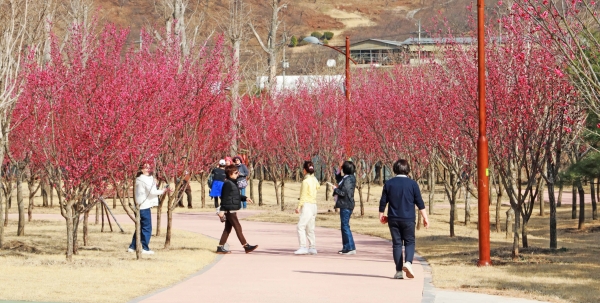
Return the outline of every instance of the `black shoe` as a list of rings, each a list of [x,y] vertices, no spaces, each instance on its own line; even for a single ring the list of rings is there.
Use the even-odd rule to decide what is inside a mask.
[[[337,253],[341,254],[346,255],[351,255],[356,254],[356,250],[342,250]]]
[[[348,252],[344,249],[343,249],[339,251],[338,250],[338,254],[345,254],[343,253]]]
[[[188,205],[187,207],[188,209],[192,209],[193,208],[192,205]]]
[[[226,254],[231,253],[230,251],[224,248],[224,246],[218,246],[217,249],[216,253],[219,254]]]
[[[249,253],[255,250],[258,246],[259,245],[252,245],[246,244],[245,246],[244,244],[244,249],[246,253]]]

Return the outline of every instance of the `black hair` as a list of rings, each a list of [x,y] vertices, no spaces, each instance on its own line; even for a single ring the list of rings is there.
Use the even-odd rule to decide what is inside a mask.
[[[408,175],[410,172],[410,166],[407,160],[403,159],[400,159],[396,161],[393,166],[393,172],[398,175]]]
[[[345,161],[342,165],[342,171],[344,174],[345,175],[353,175],[355,172],[355,166],[353,162],[351,161]]]
[[[314,174],[315,171],[314,166],[312,161],[305,161],[303,165],[304,170],[306,170],[306,172],[310,174]]]

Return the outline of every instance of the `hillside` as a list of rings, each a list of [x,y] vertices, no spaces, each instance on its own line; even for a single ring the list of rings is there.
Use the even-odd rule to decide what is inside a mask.
[[[418,29],[417,23],[420,18],[424,32],[439,27],[436,23],[445,18],[454,31],[463,32],[468,29],[467,6],[474,2],[465,0],[325,0],[283,0],[289,4],[282,12],[281,17],[283,21],[280,31],[285,27],[289,35],[303,36],[308,35],[313,31],[331,31],[335,33],[333,44],[340,43],[345,35],[351,36],[353,42],[368,38],[376,38],[392,40],[402,40],[415,35]],[[132,29],[132,36],[136,35],[140,28],[148,24],[162,24],[161,11],[155,4],[159,0],[93,0],[103,19]],[[188,8],[188,15],[204,12],[207,17],[204,20],[203,29],[208,32],[217,27],[218,20],[224,17],[229,0],[191,0],[192,4]],[[251,10],[251,15],[258,28],[264,29],[270,14],[267,0],[244,0]],[[495,13],[489,9],[488,13]]]

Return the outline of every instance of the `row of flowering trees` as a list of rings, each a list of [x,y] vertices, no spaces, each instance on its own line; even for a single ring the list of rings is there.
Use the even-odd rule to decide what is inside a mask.
[[[66,254],[69,261],[77,251],[77,226],[83,213],[85,226],[90,209],[110,190],[119,197],[128,214],[139,226],[139,208],[130,199],[136,172],[141,163],[148,161],[154,164],[158,179],[170,182],[181,176],[186,169],[197,172],[209,169],[216,154],[229,147],[222,139],[227,136],[229,107],[224,89],[231,80],[225,68],[223,39],[217,39],[211,50],[203,47],[194,50],[194,56],[183,55],[176,38],[167,36],[166,40],[156,41],[149,35],[142,33],[142,48],[126,47],[127,31],[108,25],[96,36],[88,35],[77,25],[70,29],[70,39],[61,51],[56,38],[52,40],[52,59],[46,64],[38,64],[32,58],[23,72],[26,83],[20,98],[13,111],[8,158],[11,162],[25,164],[56,187],[61,213],[66,221],[68,240]],[[170,246],[172,213],[178,190],[184,190],[178,182],[174,193],[162,198],[168,206],[168,218],[166,247]]]
[[[429,63],[416,66],[399,66],[389,69],[366,69],[354,73],[351,100],[347,100],[335,81],[301,84],[293,90],[243,97],[238,111],[232,115],[226,89],[233,80],[227,63],[229,50],[223,46],[223,39],[217,37],[210,48],[203,45],[184,53],[176,36],[164,32],[160,40],[142,32],[140,48],[126,46],[127,32],[108,25],[96,36],[74,25],[64,47],[51,38],[51,60],[41,64],[31,55],[20,75],[25,79],[20,97],[13,110],[5,163],[10,162],[17,171],[17,192],[25,169],[57,188],[60,208],[67,225],[67,260],[76,254],[79,219],[83,213],[84,241],[89,210],[109,191],[118,197],[131,219],[139,225],[139,210],[130,198],[135,174],[142,161],[154,162],[158,180],[175,183],[175,193],[162,197],[159,214],[166,204],[167,214],[166,248],[170,246],[172,215],[181,183],[174,182],[187,171],[201,176],[234,145],[244,150],[251,160],[251,169],[260,167],[259,202],[261,206],[262,181],[267,174],[274,183],[278,204],[285,210],[284,190],[287,180],[298,175],[303,160],[319,158],[325,179],[333,180],[333,168],[343,159],[352,158],[357,165],[357,184],[360,213],[364,214],[363,189],[369,190],[373,168],[378,161],[389,166],[398,158],[407,158],[412,164],[412,176],[422,184],[426,177],[432,194],[435,173],[443,180],[444,190],[450,205],[450,236],[454,236],[457,197],[460,187],[467,183],[467,190],[476,197],[477,192],[463,176],[475,173],[477,129],[477,71],[475,47],[449,43]],[[490,32],[487,47],[488,122],[491,168],[517,214],[514,254],[518,254],[519,242],[527,246],[527,224],[543,180],[547,183],[553,200],[552,180],[556,180],[562,150],[581,126],[585,113],[578,108],[579,95],[565,75],[567,63],[553,52],[554,44],[516,14],[505,17],[502,35]],[[465,210],[465,224],[471,219],[468,201]],[[24,219],[20,217],[19,231],[24,232]],[[433,197],[430,193],[428,205],[433,206]]]
[[[255,163],[269,167],[277,189],[284,189],[285,174],[292,175],[303,161],[317,155],[325,163],[327,178],[331,179],[332,168],[342,159],[351,157],[359,168],[357,176],[359,193],[361,189],[361,178],[369,178],[375,163],[381,161],[390,167],[397,158],[408,158],[412,164],[414,178],[420,181],[429,176],[429,184],[433,183],[432,175],[437,172],[443,181],[446,196],[450,203],[450,236],[454,236],[457,194],[464,185],[472,195],[477,196],[476,186],[463,178],[476,172],[476,144],[478,132],[476,47],[448,43],[439,55],[426,64],[415,66],[399,66],[389,69],[366,69],[353,74],[352,99],[348,102],[335,83],[305,84],[295,90],[246,99],[243,103],[241,146],[250,150]],[[517,213],[514,237],[513,254],[517,256],[520,243],[527,248],[527,224],[533,210],[534,203],[542,193],[544,183],[548,183],[552,202],[555,190],[549,187],[558,177],[558,169],[547,169],[561,164],[561,150],[572,141],[574,133],[582,127],[585,114],[580,107],[580,96],[566,75],[567,63],[564,58],[555,55],[553,43],[534,30],[535,21],[527,22],[517,13],[503,18],[503,34],[488,32],[487,50],[487,125],[490,150],[490,169],[496,176],[496,188],[503,188],[512,208]],[[556,223],[555,206],[551,204],[551,225]],[[467,199],[465,223],[470,221],[470,206]],[[345,147],[348,141],[352,147],[348,151]],[[359,195],[362,215],[362,195]]]

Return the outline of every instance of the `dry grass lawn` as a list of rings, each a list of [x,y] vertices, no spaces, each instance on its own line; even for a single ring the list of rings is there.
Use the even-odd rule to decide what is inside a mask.
[[[435,214],[430,216],[431,228],[417,231],[417,251],[432,265],[434,286],[442,288],[542,300],[554,302],[600,302],[600,234],[600,222],[591,220],[591,207],[587,204],[586,230],[577,232],[577,220],[571,220],[570,204],[559,208],[558,234],[559,250],[553,251],[549,250],[548,214],[540,218],[536,207],[529,224],[529,240],[530,248],[522,249],[519,260],[511,260],[512,239],[505,239],[504,222],[501,233],[491,232],[493,267],[478,268],[476,264],[478,256],[477,208],[472,206],[471,223],[468,227],[464,225],[464,196],[460,199],[459,218],[456,227],[456,237],[449,238],[449,203],[442,200],[441,188],[437,188]],[[247,219],[248,220],[276,222],[296,224],[298,217],[293,213],[299,192],[299,184],[286,183],[286,210],[282,212],[275,206],[272,185],[265,188],[265,201],[269,204],[262,208],[270,210]],[[372,187],[370,200],[366,207],[366,215],[362,218],[358,217],[359,209],[355,209],[355,215],[351,222],[352,230],[356,232],[390,239],[388,227],[378,222],[378,201],[382,187]],[[339,216],[335,213],[326,211],[331,210],[333,201],[326,202],[324,188],[320,190],[319,213],[316,225],[339,229]],[[501,220],[505,222],[505,213],[509,206],[503,205]],[[490,208],[493,230],[495,218],[494,208]],[[570,197],[570,193],[564,192],[563,197]],[[478,202],[471,198],[471,202],[474,206]]]
[[[92,246],[82,247],[72,263],[66,263],[65,258],[66,233],[64,221],[53,221],[35,220],[26,224],[26,237],[16,237],[16,221],[12,220],[6,229],[6,243],[0,251],[0,267],[2,271],[0,278],[0,299],[54,302],[126,302],[133,298],[147,294],[180,281],[212,262],[216,256],[213,251],[217,241],[195,233],[175,230],[173,236],[176,240],[170,250],[164,250],[156,243],[164,243],[164,237],[153,237],[151,242],[156,255],[143,255],[143,260],[135,261],[135,254],[127,253],[126,249],[131,240],[133,225],[124,226],[127,233],[109,232],[101,233],[99,225],[90,225],[90,239]]]

